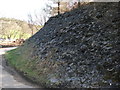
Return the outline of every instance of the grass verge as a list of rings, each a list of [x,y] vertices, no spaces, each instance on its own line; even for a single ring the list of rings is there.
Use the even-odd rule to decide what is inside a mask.
[[[28,58],[27,58],[29,53],[26,51],[26,54],[21,54],[19,49],[16,49],[9,51],[5,54],[5,58],[10,66],[14,68],[16,68],[14,69],[20,73],[20,74],[33,83],[35,83],[39,85],[39,86],[43,86],[44,87],[49,86],[49,80],[48,80],[46,75],[40,75],[40,73],[39,72],[43,70],[41,69],[39,69],[39,70],[35,68],[36,66],[36,60],[28,60]]]

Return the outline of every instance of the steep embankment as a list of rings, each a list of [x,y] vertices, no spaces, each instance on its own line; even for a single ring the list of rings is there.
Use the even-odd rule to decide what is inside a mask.
[[[120,85],[120,64],[119,59],[120,53],[120,49],[119,45],[120,41],[120,30],[119,32],[120,26],[119,28],[120,20],[120,13],[118,10],[118,3],[90,3],[90,4],[82,6],[81,7],[70,12],[65,13],[51,18],[49,20],[41,30],[32,37],[26,41],[24,45],[20,47],[16,50],[10,52],[6,55],[11,65],[12,65],[26,76],[32,80],[47,87],[61,87],[59,86],[66,87],[119,87]],[[14,58],[12,57],[15,56]]]

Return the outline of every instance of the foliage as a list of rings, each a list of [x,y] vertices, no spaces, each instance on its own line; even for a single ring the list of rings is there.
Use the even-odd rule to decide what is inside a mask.
[[[33,27],[33,31],[32,33],[31,30],[31,29],[26,21],[17,20],[17,19],[4,18],[0,18],[0,38],[11,39],[22,39],[20,38],[25,39],[26,39],[30,37],[31,35],[31,33],[33,34],[32,35],[36,33],[38,30],[39,27],[39,29],[42,28],[38,25],[32,25]],[[36,29],[37,26],[38,28]]]
[[[19,71],[21,73],[27,78],[30,79],[35,83],[39,84],[43,84],[43,83],[47,85],[48,87],[49,83],[49,80],[47,78],[46,74],[45,74],[41,76],[40,75],[41,72],[46,72],[46,70],[42,68],[38,70],[39,69],[36,69],[37,66],[36,65],[37,59],[34,59],[34,61],[31,61],[30,58],[26,58],[28,55],[29,57],[29,49],[25,48],[26,50],[25,54],[21,56],[21,50],[20,49],[16,49],[9,51],[5,54],[5,58],[8,62],[10,66],[15,67],[15,69]],[[49,70],[50,72],[50,69]]]

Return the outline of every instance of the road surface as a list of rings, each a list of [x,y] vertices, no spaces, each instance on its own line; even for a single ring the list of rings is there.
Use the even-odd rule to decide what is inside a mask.
[[[10,71],[11,73],[10,68],[10,66],[9,68],[6,64],[5,66],[5,61],[2,55],[6,53],[5,52],[16,48],[17,47],[14,47],[10,48],[0,48],[0,89],[1,90],[1,88],[33,88],[37,87],[29,83],[25,80],[17,73],[14,71],[13,70],[11,74]],[[6,68],[7,66],[8,68],[9,69]]]

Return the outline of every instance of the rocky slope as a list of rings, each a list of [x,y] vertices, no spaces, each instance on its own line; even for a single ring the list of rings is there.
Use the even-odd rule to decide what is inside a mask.
[[[119,59],[120,53],[120,25],[119,27],[120,21],[120,15],[118,3],[89,3],[91,4],[84,5],[79,8],[69,12],[50,18],[49,20],[41,30],[32,37],[26,41],[26,43],[15,51],[21,55],[18,56],[22,57],[22,60],[26,60],[27,61],[25,65],[26,68],[30,68],[32,70],[30,71],[38,72],[33,76],[29,78],[39,83],[41,83],[47,87],[70,87],[74,88],[75,87],[79,88],[82,87],[86,88],[91,87],[120,87],[120,63]],[[25,75],[29,76],[29,73],[24,71],[24,69],[18,69],[21,71],[25,73]],[[25,58],[23,57],[26,56]]]

